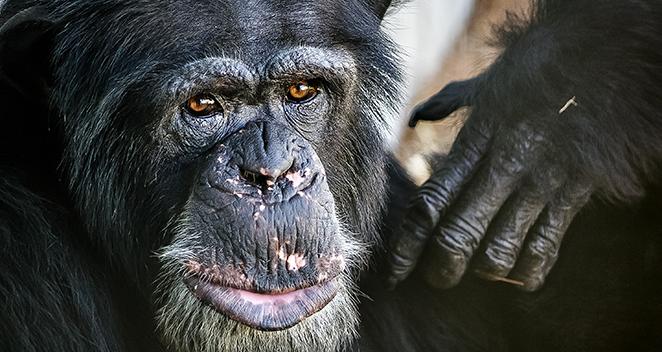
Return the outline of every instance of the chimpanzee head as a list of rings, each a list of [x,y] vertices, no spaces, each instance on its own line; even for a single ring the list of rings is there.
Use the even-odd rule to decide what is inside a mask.
[[[398,73],[394,66],[392,46],[379,27],[389,1],[368,0],[330,1],[244,0],[163,2],[159,1],[119,1],[50,1],[15,15],[16,56],[4,62],[3,69],[9,78],[22,84],[21,96],[26,100],[45,95],[62,147],[61,172],[68,185],[68,192],[87,233],[115,267],[150,298],[164,343],[176,350],[281,350],[287,347],[310,350],[335,350],[355,335],[357,319],[353,289],[357,264],[366,259],[365,250],[376,241],[376,226],[382,210],[385,187],[383,142],[386,118],[394,112]]]

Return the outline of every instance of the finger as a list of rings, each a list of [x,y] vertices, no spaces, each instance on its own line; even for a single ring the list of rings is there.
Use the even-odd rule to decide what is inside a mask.
[[[529,233],[516,265],[510,276],[514,280],[523,281],[523,290],[534,291],[541,287],[547,275],[558,258],[559,249],[564,235],[576,214],[588,202],[592,188],[584,184],[576,184],[567,187],[563,190],[559,198],[553,201],[543,212]]]
[[[390,267],[387,285],[393,286],[407,277],[413,269],[425,245],[438,222],[442,212],[456,197],[460,189],[473,173],[475,167],[481,159],[488,146],[489,141],[488,126],[482,122],[477,123],[467,123],[460,133],[446,161],[441,169],[433,174],[429,180],[423,185],[410,205],[402,225],[398,232],[399,236],[393,238],[389,257]]]
[[[471,97],[475,91],[475,84],[478,78],[474,78],[462,81],[452,82],[447,85],[441,90],[426,101],[415,108],[409,121],[409,127],[415,127],[418,121],[422,120],[429,121],[438,121],[443,119],[461,107],[471,105]]]
[[[452,208],[450,208],[437,229],[437,234],[429,246],[430,250],[429,256],[431,263],[426,268],[426,280],[435,287],[444,288],[452,287],[458,283],[466,270],[470,260],[487,231],[489,224],[509,197],[519,182],[525,166],[524,160],[513,157],[510,152],[505,152],[490,161],[474,179]]]
[[[517,257],[527,233],[547,203],[547,198],[537,190],[537,185],[532,185],[514,194],[499,211],[495,218],[489,227],[479,251],[472,263],[475,273],[488,280],[506,277],[515,265]]]
[[[500,280],[506,277],[514,267],[527,234],[547,204],[563,183],[566,178],[566,173],[558,168],[552,167],[543,160],[545,167],[537,168],[534,173],[527,173],[526,184],[510,197],[499,211],[491,224],[478,252],[472,262],[476,274],[488,280]]]

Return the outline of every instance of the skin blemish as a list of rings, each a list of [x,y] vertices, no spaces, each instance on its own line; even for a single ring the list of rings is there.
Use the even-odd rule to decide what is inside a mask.
[[[236,185],[239,183],[238,180],[234,179],[229,179],[231,178],[225,180],[225,181],[231,184]]]
[[[191,272],[199,272],[202,270],[202,266],[199,262],[191,260],[188,260],[185,265],[188,271]]]
[[[279,259],[283,261],[287,261],[288,257],[284,247],[282,246],[280,246],[277,252],[277,255]]]
[[[304,192],[302,191],[298,191],[297,194],[299,196],[306,199],[311,200],[312,200],[312,197]]]
[[[291,171],[293,172],[288,172],[284,177],[292,183],[292,187],[297,188],[302,184],[305,178],[305,172],[303,176],[297,171]]]
[[[324,273],[326,275],[335,273],[340,272],[344,270],[346,265],[345,260],[343,256],[339,254],[335,254],[331,255],[325,255],[319,256],[315,266],[320,273]]]
[[[301,268],[305,266],[307,262],[304,256],[300,254],[296,253],[293,254],[288,256],[287,259],[287,266],[288,270],[293,271],[297,271]]]
[[[237,266],[213,264],[210,266],[205,265],[193,260],[189,260],[185,264],[186,271],[188,276],[198,276],[201,280],[224,286],[232,286],[253,287],[254,283],[249,280],[247,275]],[[197,283],[193,290],[197,290]]]
[[[325,272],[323,272],[318,275],[317,282],[320,283],[328,279],[328,274]]]
[[[338,254],[331,256],[330,260],[332,263],[336,263],[339,267],[344,269],[345,265],[345,262],[344,257]]]

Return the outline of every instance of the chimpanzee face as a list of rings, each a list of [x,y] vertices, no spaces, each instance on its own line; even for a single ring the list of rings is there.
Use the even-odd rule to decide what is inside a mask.
[[[356,86],[356,66],[350,53],[336,49],[300,46],[278,51],[256,65],[237,58],[208,57],[186,64],[167,85],[175,102],[156,130],[164,158],[175,168],[182,165],[189,186],[185,202],[172,227],[173,239],[161,252],[163,287],[157,293],[165,335],[172,334],[183,316],[190,317],[191,324],[181,333],[188,334],[194,329],[204,341],[221,336],[220,344],[245,345],[244,337],[238,340],[219,332],[253,329],[280,331],[302,324],[291,332],[255,335],[268,337],[267,342],[280,335],[294,336],[304,331],[320,331],[324,341],[338,344],[331,335],[341,330],[349,337],[357,315],[350,296],[352,282],[348,277],[348,266],[361,251],[357,238],[343,227],[325,168],[313,143],[320,144],[329,125],[344,114],[343,110]],[[194,324],[200,320],[212,325],[202,330]],[[186,337],[178,336],[173,339],[178,341]]]
[[[65,157],[73,194],[88,227],[111,256],[151,294],[164,343],[176,350],[281,350],[284,346],[312,350],[335,350],[354,336],[358,319],[352,291],[356,263],[366,260],[365,249],[371,243],[381,211],[385,185],[383,145],[384,113],[392,113],[398,75],[390,56],[391,46],[380,30],[380,15],[364,1],[331,2],[273,1],[202,1],[136,5],[130,12],[111,6],[87,15],[85,5],[56,38],[55,102],[64,117]],[[92,30],[103,23],[104,30]]]

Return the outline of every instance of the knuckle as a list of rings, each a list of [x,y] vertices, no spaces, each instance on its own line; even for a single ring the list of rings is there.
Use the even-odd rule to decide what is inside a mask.
[[[542,230],[537,233],[535,239],[531,243],[529,247],[530,255],[541,260],[544,260],[550,257],[554,257],[558,253],[559,247],[559,237],[558,232],[549,230]]]
[[[435,179],[431,179],[423,186],[419,192],[419,195],[421,202],[424,202],[429,206],[433,207],[437,209],[448,203],[449,199],[449,195],[451,192],[450,186],[442,176],[440,180]]]
[[[455,249],[455,251],[461,251],[465,256],[469,256],[478,247],[480,239],[485,231],[484,227],[482,224],[468,220],[463,217],[457,216],[440,226],[440,237],[442,242],[450,249]]]
[[[462,160],[468,160],[472,161],[480,159],[484,153],[484,144],[479,140],[472,139],[469,137],[461,139],[458,139],[458,148],[454,150],[456,153],[454,156]],[[481,139],[484,137],[480,137]]]
[[[497,240],[488,245],[482,258],[482,263],[491,269],[501,272],[507,272],[511,270],[515,264],[519,250],[519,245],[516,244],[509,240]]]
[[[393,275],[400,276],[404,276],[408,274],[413,266],[413,261],[410,259],[400,255],[396,253],[392,253],[390,257],[390,270]]]

